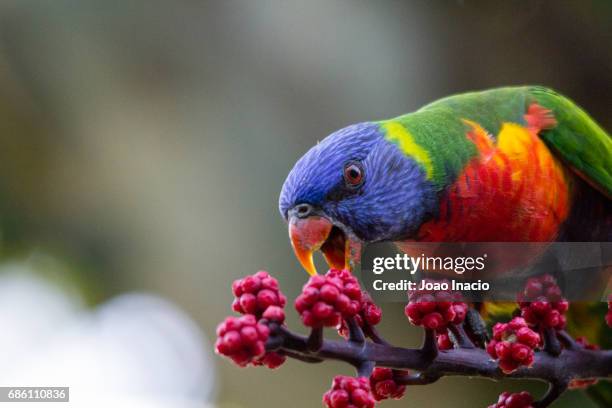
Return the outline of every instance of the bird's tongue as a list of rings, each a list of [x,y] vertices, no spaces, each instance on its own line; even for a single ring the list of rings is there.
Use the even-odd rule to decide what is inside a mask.
[[[333,227],[327,239],[321,247],[324,257],[329,266],[334,269],[349,269],[348,258],[348,241],[342,231],[337,227]]]
[[[289,224],[289,234],[292,246],[296,256],[303,267],[311,276],[317,273],[313,260],[313,252],[321,248],[330,267],[334,268],[343,269],[346,265],[346,243],[343,235],[341,231],[332,233],[333,225],[330,221],[323,217],[317,216],[313,216],[303,219],[292,217]]]

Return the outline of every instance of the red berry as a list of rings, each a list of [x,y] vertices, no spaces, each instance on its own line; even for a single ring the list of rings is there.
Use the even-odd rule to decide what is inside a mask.
[[[232,289],[233,293],[236,297],[232,304],[233,311],[243,314],[251,314],[260,319],[269,306],[277,306],[283,308],[286,303],[286,298],[279,289],[277,280],[272,277],[265,271],[260,271],[252,275],[246,276],[245,278],[234,281],[232,285]]]
[[[507,374],[511,373],[517,370],[520,365],[518,362],[510,359],[508,360],[502,360],[500,359],[498,363],[499,366],[502,371],[503,372]]]
[[[539,296],[541,293],[543,289],[542,283],[535,279],[529,279],[526,285],[525,286],[524,293],[528,300],[535,299],[535,297]]]
[[[445,323],[445,321],[443,317],[440,313],[434,312],[426,315],[425,316],[422,321],[422,325],[427,328],[430,329],[435,330],[442,327]]]
[[[527,327],[520,327],[516,332],[517,340],[522,343],[533,349],[537,347],[540,341],[540,336],[535,332]]]
[[[553,303],[552,307],[557,310],[562,314],[566,313],[568,311],[569,307],[569,302],[566,300],[563,300]]]
[[[367,378],[361,377],[357,378],[345,376],[336,376],[332,383],[332,388],[323,395],[323,403],[328,408],[373,408],[376,402],[370,388],[370,382]]]
[[[272,321],[280,324],[284,323],[285,318],[285,314],[283,309],[281,307],[277,306],[269,306],[263,314],[263,318],[269,321]]]
[[[277,368],[283,364],[286,360],[286,356],[282,354],[275,352],[267,352],[264,356],[258,359],[253,361],[253,365],[258,366],[262,366],[262,365],[266,366],[271,369]]]
[[[514,371],[521,366],[532,366],[534,359],[534,350],[540,343],[540,338],[539,334],[529,328],[524,318],[516,317],[507,323],[497,323],[493,328],[493,338],[487,345],[486,352],[493,358],[498,360],[499,367],[504,373],[508,374]]]
[[[453,293],[446,291],[440,291],[434,292],[426,290],[415,290],[408,293],[409,302],[405,308],[405,314],[412,324],[435,330],[440,330],[446,328],[450,324],[459,324],[463,322],[467,313],[467,304],[461,301],[460,292]]]
[[[331,284],[324,284],[320,289],[319,293],[322,300],[326,301],[331,303],[336,301],[336,300],[340,294],[340,290],[335,286]]]
[[[244,278],[242,284],[242,288],[243,292],[249,293],[253,293],[258,291],[261,287],[261,281],[258,276],[253,275],[252,276],[248,276]]]
[[[355,316],[363,309],[362,293],[357,279],[347,270],[331,270],[323,276],[319,275],[312,276],[304,286],[301,294],[296,298],[295,307],[301,317],[303,324],[309,327],[337,327],[343,319]]]
[[[497,403],[491,405],[487,408],[533,408],[533,398],[528,392],[524,392],[516,393],[512,394],[508,392],[503,392],[499,397]]]
[[[566,324],[565,314],[570,306],[567,300],[563,299],[561,290],[557,285],[556,281],[551,275],[542,275],[544,276],[530,278],[528,279],[522,292],[518,294],[517,299],[521,312],[521,316],[526,320],[529,325],[539,329],[552,328],[559,330],[563,329]]]
[[[363,291],[361,297],[361,309],[354,317],[357,324],[362,328],[366,322],[370,326],[374,326],[381,322],[382,316],[382,310],[373,301],[367,292]],[[348,326],[345,320],[343,320],[338,328],[338,334],[345,338],[348,338],[349,334]]]
[[[444,332],[439,332],[437,335],[437,342],[439,350],[448,350],[452,349],[454,345],[453,344],[451,340],[447,330],[442,331]]]
[[[407,375],[407,371],[376,367],[373,371],[370,377],[370,386],[374,397],[377,402],[386,399],[398,399],[402,398],[406,390],[406,386],[397,383],[397,379],[402,376]]]
[[[366,302],[362,308],[361,315],[366,322],[371,326],[377,325],[382,319],[382,309],[375,304],[371,302]]]

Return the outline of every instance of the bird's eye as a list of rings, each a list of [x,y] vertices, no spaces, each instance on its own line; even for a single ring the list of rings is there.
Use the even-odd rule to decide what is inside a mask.
[[[360,185],[363,181],[363,170],[360,164],[352,162],[354,163],[349,163],[345,165],[344,170],[344,179],[346,184],[351,187],[356,187]]]

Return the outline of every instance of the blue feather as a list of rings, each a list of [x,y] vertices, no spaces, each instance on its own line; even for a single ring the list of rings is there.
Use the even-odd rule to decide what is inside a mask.
[[[307,203],[313,205],[333,221],[349,227],[364,242],[405,239],[415,232],[419,225],[436,212],[438,202],[435,188],[422,169],[414,160],[402,153],[396,145],[386,140],[378,124],[366,122],[347,127],[332,134],[311,149],[299,160],[291,171],[283,186],[279,201],[279,209],[285,220],[290,209],[298,204]],[[343,179],[343,171],[345,164],[353,161],[361,161],[364,171],[364,183],[358,191],[346,190]]]

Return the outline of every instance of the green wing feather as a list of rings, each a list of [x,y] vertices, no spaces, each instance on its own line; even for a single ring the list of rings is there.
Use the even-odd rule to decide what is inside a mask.
[[[549,89],[541,87],[529,87],[529,94],[542,106],[552,111],[558,123],[553,129],[543,131],[540,136],[556,154],[583,179],[606,195],[607,197],[612,198],[612,138],[585,112],[569,99]]]
[[[471,92],[447,97],[429,104],[415,112],[392,119],[402,125],[412,136],[415,142],[426,150],[430,155],[433,167],[433,177],[437,185],[443,187],[453,182],[454,178],[476,152],[473,146],[466,138],[467,127],[461,119],[468,119],[479,124],[495,137],[503,123],[510,122],[526,125],[524,116],[530,104],[536,103],[552,111],[558,124],[552,129],[542,131],[540,135],[553,152],[581,177],[608,197],[612,197],[612,138],[583,110],[567,98],[547,88],[535,86],[522,86],[520,87],[506,87],[477,92]]]

